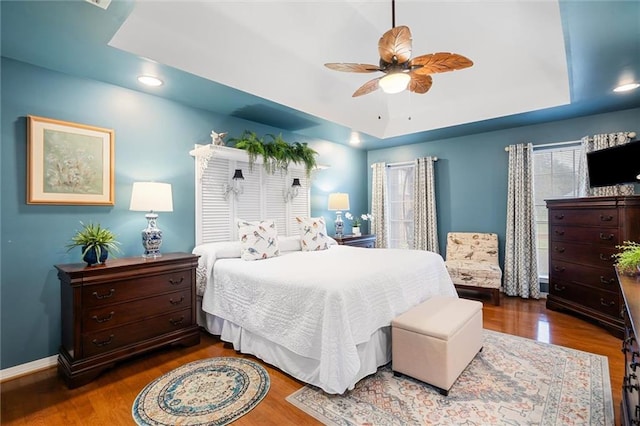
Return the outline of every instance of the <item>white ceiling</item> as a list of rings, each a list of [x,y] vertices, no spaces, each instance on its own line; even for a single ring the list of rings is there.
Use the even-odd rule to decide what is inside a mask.
[[[422,95],[407,93],[388,95],[380,91],[357,98],[350,96],[360,85],[381,74],[340,73],[323,67],[326,62],[378,63],[377,43],[381,35],[391,27],[391,1],[256,1],[139,2],[112,39],[111,46],[345,126],[352,129],[381,139],[548,108],[570,103],[568,71],[558,2],[549,0],[529,1],[424,1],[402,0],[396,2],[396,25],[409,25],[413,36],[413,56],[443,51],[459,53],[474,61],[474,66],[464,70],[434,75],[432,90]]]

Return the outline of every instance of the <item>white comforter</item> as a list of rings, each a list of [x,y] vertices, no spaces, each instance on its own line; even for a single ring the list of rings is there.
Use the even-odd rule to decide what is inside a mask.
[[[325,391],[340,394],[345,391],[360,368],[356,345],[367,341],[377,329],[390,325],[391,320],[411,307],[436,294],[456,296],[456,292],[440,255],[424,251],[385,249],[366,249],[335,245],[326,250],[315,252],[290,252],[278,257],[256,261],[209,256],[206,268],[211,272],[203,296],[202,309],[208,313],[224,319],[282,346],[299,355],[319,360],[320,365],[319,377]]]

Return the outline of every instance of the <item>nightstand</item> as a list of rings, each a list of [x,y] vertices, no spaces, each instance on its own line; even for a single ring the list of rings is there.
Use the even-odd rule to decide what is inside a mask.
[[[370,248],[375,248],[376,234],[370,234],[368,235],[362,235],[358,236],[352,235],[345,235],[341,237],[333,237],[340,245],[345,245],[357,247]]]
[[[196,319],[195,271],[198,264],[198,256],[185,253],[169,253],[157,258],[133,257],[108,260],[106,264],[89,267],[83,263],[56,265],[61,287],[62,338],[58,360],[58,370],[70,389],[87,383],[120,360],[170,344],[195,345],[201,340]]]

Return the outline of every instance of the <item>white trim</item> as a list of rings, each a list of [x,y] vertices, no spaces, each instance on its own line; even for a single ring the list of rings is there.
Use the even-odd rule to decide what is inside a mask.
[[[0,370],[0,382],[2,382],[22,376],[30,374],[53,367],[57,365],[58,355],[55,355],[12,367]]]

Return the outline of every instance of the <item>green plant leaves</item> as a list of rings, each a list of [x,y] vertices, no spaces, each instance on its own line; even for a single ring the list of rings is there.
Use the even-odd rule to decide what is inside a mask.
[[[287,143],[283,138],[281,134],[277,135],[269,134],[266,135],[270,140],[266,142],[254,132],[245,130],[239,138],[233,138],[229,140],[234,143],[235,148],[246,150],[249,156],[250,169],[252,170],[258,156],[262,156],[265,169],[268,173],[273,174],[279,170],[283,173],[286,173],[290,163],[304,164],[307,177],[310,177],[312,171],[317,165],[317,152],[304,143],[295,142],[292,144]]]

